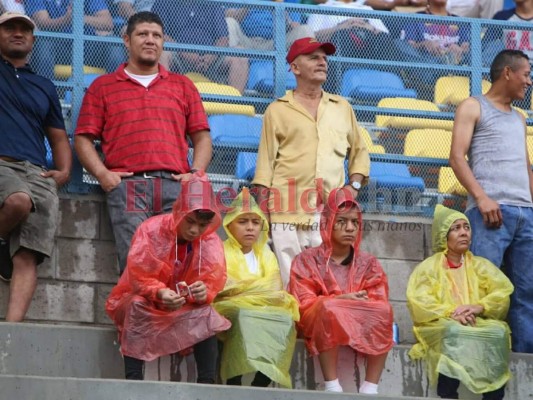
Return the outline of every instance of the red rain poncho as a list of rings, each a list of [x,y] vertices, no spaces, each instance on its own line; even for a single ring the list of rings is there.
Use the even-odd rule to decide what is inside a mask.
[[[361,239],[362,220],[361,211],[358,212],[359,232],[353,245],[354,255],[352,262],[349,266],[343,266],[335,263],[331,258],[332,249],[331,236],[335,219],[334,206],[338,206],[345,201],[347,193],[341,191],[330,194],[328,206],[322,214],[320,228],[323,241],[322,245],[304,251],[293,260],[288,291],[296,297],[300,305],[300,321],[297,326],[304,337],[309,354],[315,355],[338,346],[346,345],[360,353],[374,355],[382,354],[390,350],[393,345],[392,329],[393,317],[392,307],[388,301],[388,286],[387,277],[375,256],[358,251]],[[346,293],[356,292],[365,289],[368,293],[368,300],[337,299],[336,296]],[[347,269],[347,282],[338,282],[332,269]]]
[[[219,291],[223,289],[226,279],[226,269],[222,243],[215,231],[220,224],[221,218],[215,206],[212,189],[204,173],[194,174],[190,181],[184,181],[180,195],[173,208],[172,214],[161,215],[149,218],[139,226],[132,240],[126,268],[118,283],[112,290],[106,303],[106,311],[118,328],[122,354],[147,361],[185,349],[231,327],[230,322],[216,312],[210,304]],[[184,263],[176,263],[177,227],[186,215],[197,209],[208,209],[215,212],[215,217],[201,237],[190,243],[192,247]],[[203,281],[207,288],[207,299],[205,304],[198,304],[187,300],[186,304],[176,311],[169,311],[161,308],[157,293],[161,288],[170,288],[176,291],[176,283],[181,281],[191,284],[197,281]]]

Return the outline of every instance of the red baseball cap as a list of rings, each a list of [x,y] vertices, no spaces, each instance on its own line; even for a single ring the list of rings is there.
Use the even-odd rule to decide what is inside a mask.
[[[323,48],[327,55],[331,55],[335,53],[336,47],[332,43],[326,42],[322,43],[311,37],[306,37],[294,41],[290,48],[286,57],[286,59],[289,64],[293,62],[296,57],[303,54],[309,54],[313,52],[319,48]]]

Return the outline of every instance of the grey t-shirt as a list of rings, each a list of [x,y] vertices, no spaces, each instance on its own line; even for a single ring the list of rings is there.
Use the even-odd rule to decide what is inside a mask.
[[[480,119],[475,128],[468,154],[468,162],[476,179],[488,196],[500,204],[529,207],[533,207],[527,168],[525,127],[521,116],[518,111],[513,109],[509,112],[499,110],[484,96],[475,96],[481,107]],[[467,210],[477,205],[474,200],[469,194],[467,204]]]

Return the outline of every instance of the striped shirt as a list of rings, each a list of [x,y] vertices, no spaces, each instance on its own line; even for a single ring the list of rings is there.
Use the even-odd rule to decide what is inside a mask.
[[[189,170],[187,136],[209,128],[206,115],[198,92],[192,81],[181,75],[168,72],[163,66],[159,65],[159,74],[147,88],[128,76],[124,70],[126,64],[122,64],[116,72],[98,77],[88,89],[84,97],[75,134],[89,135],[101,142],[107,168],[114,171],[123,171],[140,172],[162,170],[184,173]]]

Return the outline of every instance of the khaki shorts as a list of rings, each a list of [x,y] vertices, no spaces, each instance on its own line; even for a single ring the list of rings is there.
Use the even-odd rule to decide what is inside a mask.
[[[6,198],[15,193],[22,192],[29,195],[33,204],[33,208],[28,218],[12,231],[9,237],[11,257],[22,247],[38,252],[38,263],[42,262],[45,257],[50,257],[54,244],[54,238],[58,223],[58,214],[59,202],[57,194],[57,186],[53,178],[43,178],[40,174],[46,170],[26,161],[10,162],[0,160],[0,204],[3,204]]]

